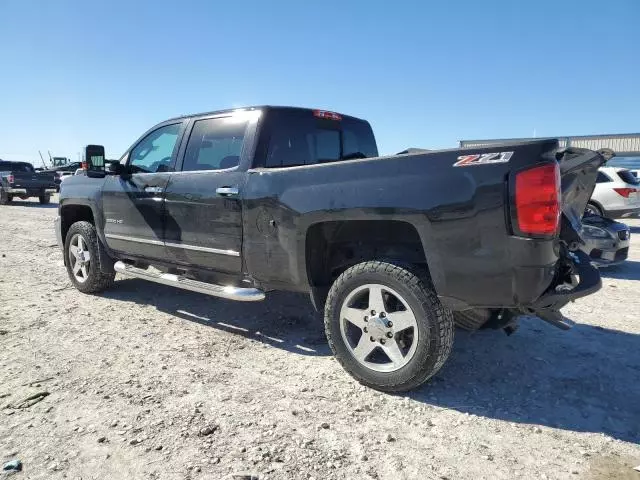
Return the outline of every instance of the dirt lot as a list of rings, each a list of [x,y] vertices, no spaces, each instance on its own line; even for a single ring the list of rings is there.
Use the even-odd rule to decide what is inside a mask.
[[[330,355],[319,319],[304,296],[275,293],[259,304],[239,304],[121,277],[112,290],[100,296],[82,295],[69,285],[52,227],[57,205],[46,208],[35,203],[19,202],[0,208],[0,461],[21,458],[25,468],[12,479],[203,479],[250,478],[251,473],[261,479],[561,479],[640,479],[632,467],[640,465],[640,223],[633,219],[631,259],[625,264],[605,272],[602,291],[567,308],[565,313],[579,324],[567,333],[534,319],[526,320],[512,337],[486,330],[473,334],[457,331],[455,348],[449,363],[430,383],[406,397],[381,394],[355,384]],[[20,401],[42,391],[50,394],[31,406],[16,408]]]

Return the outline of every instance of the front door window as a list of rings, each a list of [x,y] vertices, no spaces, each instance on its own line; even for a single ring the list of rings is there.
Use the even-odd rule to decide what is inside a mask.
[[[150,133],[137,144],[133,149],[129,157],[129,164],[132,173],[148,173],[167,172],[170,168],[174,150],[178,139],[180,124],[167,125],[159,128]]]

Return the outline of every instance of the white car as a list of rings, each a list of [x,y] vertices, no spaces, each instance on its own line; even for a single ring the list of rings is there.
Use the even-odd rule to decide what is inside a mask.
[[[620,218],[640,214],[640,180],[631,173],[628,169],[616,167],[602,167],[599,169],[597,181],[593,194],[586,208],[586,213],[603,216],[611,218]]]

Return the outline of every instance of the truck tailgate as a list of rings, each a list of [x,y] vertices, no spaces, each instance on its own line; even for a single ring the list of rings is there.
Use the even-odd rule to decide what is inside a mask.
[[[19,172],[11,172],[14,178],[12,186],[15,188],[23,188],[29,190],[36,190],[48,188],[55,188],[54,174],[50,173],[40,172],[29,173],[25,172]]]

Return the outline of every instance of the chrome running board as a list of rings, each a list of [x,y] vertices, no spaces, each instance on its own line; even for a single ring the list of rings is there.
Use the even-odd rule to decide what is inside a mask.
[[[117,261],[114,265],[115,271],[124,275],[179,288],[186,290],[197,292],[236,301],[259,301],[264,300],[265,294],[263,291],[255,288],[246,288],[230,286],[225,286],[198,281],[174,274],[158,272],[153,272],[127,264],[121,261]]]

